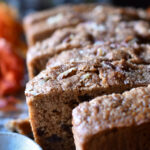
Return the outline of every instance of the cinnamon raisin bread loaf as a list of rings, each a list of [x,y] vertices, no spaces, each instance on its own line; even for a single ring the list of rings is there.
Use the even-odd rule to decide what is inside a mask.
[[[89,102],[82,103],[77,107],[73,111],[73,132],[76,146],[76,150],[122,150],[149,150],[150,148],[150,90],[150,86],[146,87],[141,87],[133,89],[122,94],[114,94],[98,97]]]
[[[96,58],[87,62],[75,62],[69,63],[51,68],[47,68],[34,78],[27,84],[25,93],[27,102],[29,109],[29,115],[32,128],[35,140],[38,143],[42,146],[44,150],[61,150],[65,149],[66,150],[74,149],[74,145],[73,138],[71,130],[71,119],[72,109],[80,103],[84,101],[88,101],[98,96],[105,94],[109,94],[114,92],[119,93],[134,87],[143,86],[150,84],[150,65],[136,65],[124,60],[116,61],[100,60],[102,59]]]

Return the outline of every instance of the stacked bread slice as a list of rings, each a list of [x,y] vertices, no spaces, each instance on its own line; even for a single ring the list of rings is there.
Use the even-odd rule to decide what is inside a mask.
[[[24,24],[29,45],[29,50],[27,54],[27,63],[30,80],[27,84],[25,93],[29,110],[30,121],[36,142],[42,146],[44,150],[69,150],[73,149],[82,150],[91,150],[104,149],[109,150],[113,149],[117,150],[124,149],[137,149],[137,145],[140,150],[145,146],[145,149],[150,149],[150,143],[148,143],[150,136],[146,131],[150,130],[148,125],[150,122],[150,96],[150,89],[149,87],[150,81],[150,16],[145,10],[129,8],[122,8],[92,4],[83,4],[74,6],[70,5],[64,6],[30,15],[25,18]],[[73,135],[72,132],[72,112],[73,108]],[[139,141],[139,146],[134,143]],[[127,138],[128,135],[134,138]],[[124,143],[125,137],[127,141]]]
[[[114,94],[98,97],[93,100],[89,102],[85,102],[81,104],[73,110],[73,131],[77,150],[97,150],[101,149],[106,150],[132,150],[130,149],[138,150],[136,149],[144,150],[148,150],[150,147],[149,141],[150,139],[150,130],[149,128],[150,124],[149,119],[150,121],[150,109],[149,105],[150,101],[150,86],[146,87],[141,87],[133,89],[122,94]]]

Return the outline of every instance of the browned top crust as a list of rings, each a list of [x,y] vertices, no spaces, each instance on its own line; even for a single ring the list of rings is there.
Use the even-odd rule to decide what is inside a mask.
[[[150,25],[148,22],[142,21],[134,21],[130,22],[121,22],[114,26],[111,23],[111,27],[104,24],[97,24],[93,22],[89,22],[78,25],[76,28],[66,28],[58,30],[49,38],[45,40],[42,42],[38,43],[34,46],[29,49],[28,54],[32,59],[37,56],[48,53],[48,52],[51,53],[56,54],[60,51],[64,49],[69,49],[76,48],[95,43],[95,42],[102,41],[129,41],[133,40],[132,42],[137,40],[138,42],[142,43],[146,42],[147,39],[145,39],[150,37]],[[31,60],[29,56],[29,60],[27,56],[28,61]]]
[[[39,22],[46,19],[47,18],[51,16],[54,16],[59,13],[67,12],[71,11],[83,13],[88,12],[90,11],[89,16],[92,20],[93,19],[98,16],[99,16],[99,20],[105,20],[103,19],[109,16],[107,15],[112,15],[116,14],[116,15],[120,15],[124,16],[124,18],[132,20],[137,19],[141,19],[145,20],[150,19],[150,17],[145,11],[141,9],[127,8],[122,8],[114,7],[106,5],[90,4],[83,4],[73,5],[67,4],[69,5],[64,5],[46,10],[30,14],[24,18],[24,24],[27,25],[31,25],[35,23]],[[119,16],[115,19],[121,18]],[[103,18],[102,16],[101,14],[103,14]],[[100,14],[101,16],[98,15]]]
[[[107,130],[115,128],[127,127],[139,125],[143,123],[150,122],[150,86],[146,87],[141,87],[133,89],[122,94],[114,94],[98,97],[91,101],[82,103],[77,107],[73,110],[73,131],[76,139],[80,144],[84,144],[89,141],[92,136]]]
[[[150,32],[150,26],[148,22],[142,21],[133,21],[131,22],[121,22],[116,25],[110,24],[101,24],[97,24],[93,22],[89,22],[78,25],[76,28],[66,28],[59,30],[56,31],[51,37],[44,41],[39,43],[39,42],[34,46],[32,46],[29,50],[27,54],[27,59],[28,65],[33,66],[34,62],[36,65],[37,63],[42,65],[38,67],[40,71],[45,68],[45,67],[47,59],[63,51],[71,50],[74,48],[81,48],[95,43],[97,45],[102,44],[100,45],[104,44],[104,41],[113,41],[117,43],[118,47],[122,47],[118,45],[120,41],[124,41],[127,45],[128,42],[129,46],[122,46],[126,47],[130,47],[131,43],[147,43],[149,42]],[[66,58],[65,60],[63,56],[62,58],[60,57],[66,54],[64,52],[62,55],[58,56],[60,61],[62,59],[66,61],[68,56],[67,54]],[[78,56],[76,53],[78,53],[79,52],[75,52],[75,55],[72,57]],[[93,51],[89,53],[92,55]],[[111,48],[108,48],[108,52]],[[88,56],[89,52],[88,52],[86,56]],[[53,59],[57,58],[57,56]],[[44,57],[45,59],[46,61],[44,61]]]
[[[27,54],[27,62],[29,62],[43,55],[48,55],[52,56],[59,53],[65,49],[65,50],[75,48],[79,48],[87,45],[91,45],[94,41],[93,37],[87,32],[85,30],[81,32],[81,30],[77,28],[78,29],[70,28],[63,28],[65,29],[58,30],[49,38],[41,42],[36,43],[34,47],[33,45],[29,50]]]
[[[122,7],[107,6],[99,5],[95,7],[92,11],[93,12],[90,12],[88,17],[92,20],[93,20],[100,23],[101,22],[106,22],[106,20],[110,20],[107,22],[117,22],[115,23],[122,21],[144,20],[149,20],[150,18],[150,16],[145,10],[141,9],[137,9],[129,7],[125,7],[121,8]]]
[[[49,29],[57,29],[62,27],[69,26],[78,24],[78,23],[83,21],[83,19],[80,15],[80,14],[73,12],[64,12],[60,14],[56,14],[56,15],[49,18],[46,19],[48,20],[41,21],[33,25],[33,27],[30,31],[34,32],[35,33],[39,30],[37,29],[43,30],[40,32],[43,32],[44,29],[43,28],[48,28],[49,26]],[[39,27],[44,27],[42,28],[40,29]],[[31,30],[34,29],[34,31]],[[45,24],[45,27],[44,26]]]
[[[33,45],[35,41],[40,41],[48,37],[57,29],[63,28],[66,27],[74,26],[78,24],[79,23],[84,21],[84,19],[80,14],[73,12],[64,12],[62,13],[54,15],[56,16],[51,16],[51,17],[32,25],[33,26],[26,31],[27,39],[29,43],[29,44]]]
[[[77,5],[65,4],[66,5],[62,5],[58,7],[57,7],[42,11],[30,14],[24,18],[24,24],[27,28],[28,27],[34,24],[43,20],[45,20],[50,17],[53,16],[55,16],[57,14],[67,12],[69,13],[71,11],[78,12],[83,13],[81,12],[86,12],[94,8],[95,6],[95,4],[81,4]]]
[[[103,23],[89,22],[82,23],[78,25],[78,28],[82,31],[84,30],[92,35],[96,41],[116,41],[126,41],[131,40],[135,38],[141,42],[148,42],[150,41],[146,41],[150,38],[150,23],[145,21],[139,20],[141,21],[121,21],[117,23],[115,22],[109,22],[109,20]]]
[[[93,46],[89,46],[86,48],[80,49],[76,49],[69,51],[65,51],[60,54],[53,57],[49,59],[48,64],[47,62],[47,67],[50,67],[60,65],[67,62],[82,61],[93,59],[96,57],[99,57],[104,59],[113,60],[117,60],[124,59],[130,61],[134,63],[149,64],[150,62],[150,45],[148,44],[139,44],[135,41],[131,41],[129,42],[105,42],[98,43]]]
[[[56,29],[58,29],[70,26],[74,26],[82,22],[92,21],[100,23],[106,22],[109,24],[116,24],[121,21],[142,20],[150,20],[150,15],[143,10],[141,10],[130,8],[115,8],[117,7],[99,5],[97,6],[90,4],[91,5],[87,5],[71,6],[72,7],[66,6],[62,6],[55,9],[31,15],[27,17],[26,18],[24,22],[25,29],[26,31],[27,39],[30,45],[33,45],[35,42],[40,41],[46,38],[52,34]]]
[[[87,62],[77,62],[69,63],[51,68],[47,68],[47,69],[43,71],[38,75],[36,77],[29,81],[26,88],[26,96],[36,96],[48,94],[53,93],[59,93],[66,92],[69,90],[86,90],[91,90],[94,88],[104,89],[110,87],[114,87],[119,86],[119,87],[128,85],[129,86],[134,86],[134,87],[138,86],[147,85],[150,81],[150,65],[135,65],[131,63],[127,62],[123,60],[117,61],[112,61],[112,62],[99,59],[98,57]]]

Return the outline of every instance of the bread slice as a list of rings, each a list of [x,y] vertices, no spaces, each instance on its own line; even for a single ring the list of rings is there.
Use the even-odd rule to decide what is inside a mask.
[[[110,22],[117,22],[115,23],[122,21],[129,21],[142,20],[149,21],[150,19],[150,14],[148,13],[143,9],[137,9],[129,7],[118,7],[110,6],[104,5],[106,6],[101,5],[97,5],[89,14],[87,14],[90,20],[92,20],[96,22],[101,22],[106,21],[106,19]]]
[[[50,36],[56,29],[72,26],[74,26],[80,22],[85,21],[84,13],[85,13],[92,10],[96,5],[94,4],[88,4],[86,5],[82,4],[76,5],[72,5],[68,4],[70,5],[63,5],[58,7],[43,11],[35,13],[29,15],[24,18],[24,28],[25,30],[28,43],[30,46],[34,44],[38,41],[41,41],[46,38]]]
[[[64,28],[66,29],[58,30],[54,33],[52,37],[49,38],[42,42],[38,43],[34,46],[29,49],[27,53],[27,63],[29,75],[30,78],[32,78],[36,75],[42,70],[45,69],[46,64],[48,60],[48,59],[61,52],[64,51],[70,50],[74,48],[80,48],[89,45],[93,44],[94,40],[93,36],[89,33],[87,31],[76,28],[77,29],[71,28]]]
[[[134,43],[130,42],[108,42],[95,44],[94,46],[90,46],[86,48],[80,49],[74,49],[70,51],[64,51],[57,55],[49,59],[48,64],[47,62],[47,67],[51,67],[55,66],[60,65],[67,62],[82,61],[93,59],[96,57],[98,57],[110,60],[117,60],[124,59],[130,61],[134,63],[141,64],[139,63],[148,64],[150,63],[150,56],[149,58],[150,50],[150,45],[148,44],[138,44],[135,40]]]
[[[135,21],[131,20],[130,21],[124,20],[115,21],[116,17],[114,16],[110,18],[107,18],[109,19],[102,21],[104,22],[97,23],[93,21],[89,22],[81,23],[78,25],[78,28],[82,31],[84,30],[91,34],[97,41],[127,41],[132,39],[136,39],[137,40],[141,43],[150,43],[150,24],[148,21],[138,20]]]
[[[119,93],[134,87],[143,86],[150,84],[150,65],[135,65],[129,62],[124,61],[126,60],[114,61],[103,60],[96,58],[87,62],[79,62],[69,63],[51,68],[47,68],[34,78],[27,84],[25,93],[27,102],[29,109],[29,115],[32,128],[35,140],[38,143],[42,146],[44,150],[54,150],[57,146],[57,150],[61,150],[63,149],[67,150],[74,149],[74,145],[73,138],[71,130],[71,119],[72,109],[80,103],[84,101],[88,101],[98,96],[105,94],[109,94],[114,92]]]
[[[17,133],[25,135],[31,138],[33,138],[33,136],[30,123],[29,120],[29,118],[24,118],[26,119],[17,119],[11,120],[6,123],[5,128],[6,128],[10,131],[13,132],[17,132]]]
[[[82,103],[77,107],[73,111],[73,132],[76,146],[76,150],[101,150],[99,149],[108,150],[149,150],[150,148],[150,90],[150,86],[146,87],[141,87],[133,89],[122,94],[114,94],[98,97],[89,102]]]
[[[108,24],[115,24],[121,21],[142,20],[150,20],[150,15],[143,10],[138,10],[131,8],[118,8],[109,6],[90,4],[86,4],[88,5],[84,5],[68,6],[70,5],[57,7],[56,9],[49,10],[42,12],[35,13],[28,16],[24,19],[24,23],[26,34],[27,40],[29,45],[32,45],[38,41],[42,41],[44,39],[48,37],[57,29],[58,29],[71,26],[75,26],[80,23],[83,22],[92,21],[96,22],[95,21],[99,23],[108,22]]]
[[[48,18],[52,16],[54,16],[60,13],[68,12],[69,13],[71,11],[78,12],[82,13],[87,12],[93,9],[96,5],[97,4],[85,4],[87,5],[83,4],[74,5],[68,4],[64,4],[66,5],[63,5],[49,9],[42,11],[34,13],[32,13],[26,16],[23,21],[24,27],[26,31],[30,28],[32,28],[32,24],[33,25],[37,23],[47,19]]]
[[[38,41],[42,41],[42,40],[47,38],[57,29],[62,29],[60,28],[75,26],[81,22],[85,21],[84,20],[84,18],[80,14],[73,12],[62,12],[64,13],[57,14],[54,16],[52,16],[43,21],[37,23],[33,25],[32,24],[32,28],[30,28],[26,31],[26,35],[29,46],[33,45],[34,44]]]

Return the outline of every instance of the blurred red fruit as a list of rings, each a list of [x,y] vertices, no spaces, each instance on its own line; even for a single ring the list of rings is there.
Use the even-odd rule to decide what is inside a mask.
[[[24,64],[23,60],[19,57],[13,51],[13,49],[10,43],[6,42],[6,40],[2,39],[0,39],[0,96],[4,96],[5,95],[14,93],[21,89],[21,81],[23,80],[24,72]]]

